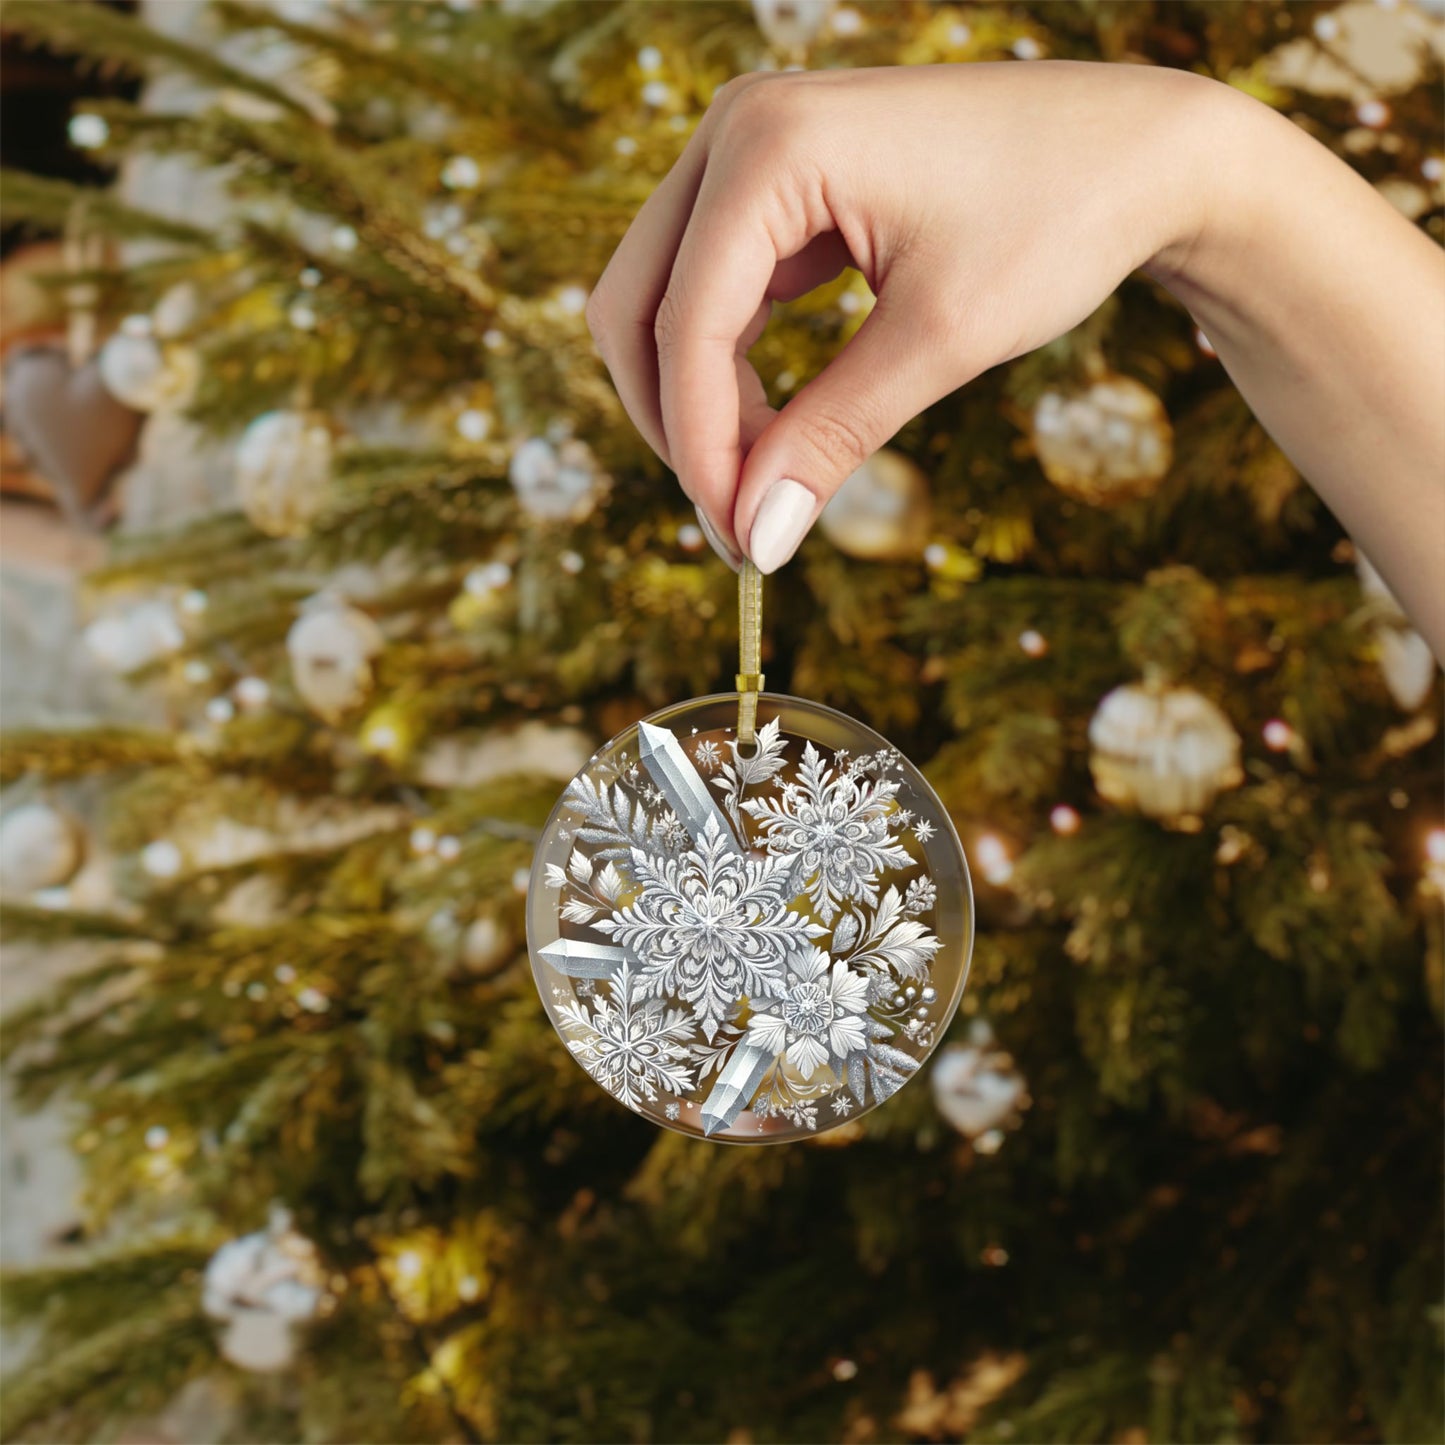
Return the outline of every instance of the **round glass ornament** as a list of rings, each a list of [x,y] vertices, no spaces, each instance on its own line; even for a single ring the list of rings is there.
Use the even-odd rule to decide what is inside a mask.
[[[552,810],[535,856],[527,907],[529,952],[542,1003],[569,1050],[592,1078],[625,1105],[659,1125],[693,1136],[743,1143],[784,1142],[834,1127],[886,1100],[916,1073],[952,1020],[963,990],[973,942],[973,900],[967,864],[948,813],[919,771],[881,736],[840,712],[799,698],[764,693],[759,696],[755,745],[737,745],[738,695],[722,693],[673,706],[630,726],[594,755]]]

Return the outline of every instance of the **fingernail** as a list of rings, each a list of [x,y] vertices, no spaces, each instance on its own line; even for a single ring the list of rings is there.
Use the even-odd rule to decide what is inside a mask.
[[[784,478],[773,483],[765,495],[753,522],[749,538],[749,553],[760,573],[770,574],[792,557],[812,524],[818,507],[815,494],[796,480]]]
[[[742,557],[725,542],[699,506],[696,510],[698,524],[708,542],[716,554],[735,572],[741,569]]]

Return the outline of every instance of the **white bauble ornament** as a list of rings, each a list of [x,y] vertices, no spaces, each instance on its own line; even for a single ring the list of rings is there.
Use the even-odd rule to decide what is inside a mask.
[[[164,345],[153,335],[122,331],[109,338],[100,350],[97,363],[101,378],[108,391],[122,404],[143,412],[184,407],[193,393],[199,374],[199,360],[191,348],[180,345]]]
[[[1162,402],[1145,386],[1123,375],[1109,375],[1074,393],[1046,392],[1035,405],[1032,424],[1035,450],[1044,473],[1054,485],[1067,494],[1094,505],[1104,505],[1149,495],[1168,471],[1172,460],[1173,432]]]
[[[521,442],[513,454],[509,467],[509,478],[523,509],[536,518],[546,520],[581,520],[592,510],[604,480],[591,449],[580,440],[569,438],[554,444],[550,439],[538,437]]]
[[[169,602],[159,599],[148,599],[111,614],[98,618],[86,627],[83,637],[87,650],[105,666],[121,674],[129,673],[156,662],[180,649],[185,643],[184,632]]]
[[[1110,802],[1160,820],[1175,821],[1204,812],[1219,792],[1241,783],[1240,737],[1220,707],[1193,689],[1133,683],[1116,688],[1103,699],[1089,725],[1090,765],[1099,794]]]
[[[466,930],[462,943],[462,960],[469,970],[484,977],[494,973],[513,957],[515,942],[509,931],[490,915],[482,915],[473,921]]]
[[[260,1373],[286,1368],[295,1356],[294,1326],[316,1318],[325,1298],[324,1277],[314,1245],[291,1227],[290,1216],[284,1209],[273,1209],[267,1228],[224,1244],[206,1265],[202,1303],[206,1314],[227,1325],[220,1342],[222,1354],[240,1367]]]
[[[15,807],[0,819],[0,884],[7,892],[31,893],[66,884],[79,869],[84,853],[84,834],[74,819],[45,803],[37,802]]]
[[[770,44],[792,56],[800,56],[819,35],[835,7],[835,0],[752,0],[752,7],[757,25]]]
[[[1375,568],[1362,553],[1357,553],[1357,570],[1363,595],[1376,604],[1379,617],[1373,634],[1381,670],[1392,697],[1403,710],[1412,711],[1420,707],[1428,696],[1437,670],[1437,664],[1428,644],[1409,624],[1405,613]]]
[[[309,708],[326,721],[334,722],[366,699],[372,687],[372,659],[381,652],[385,640],[372,618],[335,598],[323,595],[312,600],[287,634],[287,648],[294,686]]]
[[[996,1045],[989,1024],[979,1020],[971,1027],[969,1044],[953,1044],[941,1051],[930,1072],[933,1094],[937,1110],[953,1128],[971,1140],[1018,1122],[1019,1115],[1030,1103],[1026,1081],[1014,1066],[1011,1057]]]
[[[219,1343],[220,1354],[231,1363],[252,1373],[273,1373],[290,1368],[297,1356],[293,1329],[288,1321],[269,1311],[240,1308],[227,1322]]]
[[[921,469],[901,453],[885,448],[875,453],[847,478],[821,513],[818,524],[829,540],[845,554],[863,560],[898,561],[914,559],[921,556],[929,535],[931,507],[927,480]]]
[[[302,535],[325,505],[329,493],[334,444],[332,431],[325,413],[297,410],[268,412],[252,422],[244,432],[236,453],[237,488],[246,517],[261,531],[274,537]]]

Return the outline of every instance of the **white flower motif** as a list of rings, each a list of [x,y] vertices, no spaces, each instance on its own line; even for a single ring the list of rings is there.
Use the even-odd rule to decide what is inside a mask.
[[[832,1096],[830,1101],[835,1116],[844,1117],[851,1113],[854,1106],[852,1100],[845,1092],[841,1091]]]
[[[933,824],[920,818],[914,825],[913,829],[914,835],[919,842],[926,843],[933,837],[936,830]]]
[[[698,766],[706,772],[711,773],[716,770],[721,761],[721,754],[718,744],[712,740],[704,740],[697,745],[694,752],[694,758]]]
[[[661,1000],[638,1001],[634,996],[639,991],[630,967],[624,964],[614,979],[612,999],[598,994],[590,1013],[576,1002],[564,1005],[559,1011],[570,1049],[596,1081],[629,1107],[657,1101],[660,1091],[677,1095],[694,1087],[692,1068],[686,1063],[693,1023],[686,1010],[667,1007]]]
[[[797,782],[784,789],[782,797],[745,800],[742,806],[765,834],[769,854],[788,860],[790,887],[807,894],[824,923],[830,923],[840,902],[876,902],[878,876],[891,868],[908,868],[913,859],[891,836],[889,814],[898,782],[862,779],[851,772],[834,775],[811,742],[806,743]]]
[[[822,1066],[840,1065],[849,1053],[866,1048],[867,1038],[861,1017],[867,1006],[867,978],[851,971],[843,961],[834,962],[826,951],[812,946],[789,958],[786,978],[771,996],[753,999],[754,1011],[748,1023],[749,1040],[776,1054],[781,1054],[806,1083]]]
[[[788,859],[743,857],[713,817],[708,819],[701,841],[677,857],[659,857],[634,848],[631,872],[642,890],[631,903],[594,925],[643,964],[639,985],[648,995],[677,995],[694,1005],[701,1030],[710,1042],[723,1018],[741,996],[765,993],[782,977],[784,958],[826,931],[789,908]]]
[[[680,1115],[680,1104],[675,1100],[670,1100],[665,1107],[665,1117],[671,1121],[676,1121]]]

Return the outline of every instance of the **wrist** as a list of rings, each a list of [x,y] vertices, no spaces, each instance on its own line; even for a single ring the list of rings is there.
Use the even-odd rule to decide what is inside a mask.
[[[1189,73],[1173,72],[1178,89],[1172,126],[1165,127],[1171,152],[1168,165],[1178,184],[1167,189],[1166,214],[1157,246],[1141,269],[1194,309],[1188,291],[1201,299],[1210,293],[1252,224],[1273,181],[1260,185],[1261,176],[1272,177],[1273,150],[1279,118],[1263,106],[1228,85]]]

